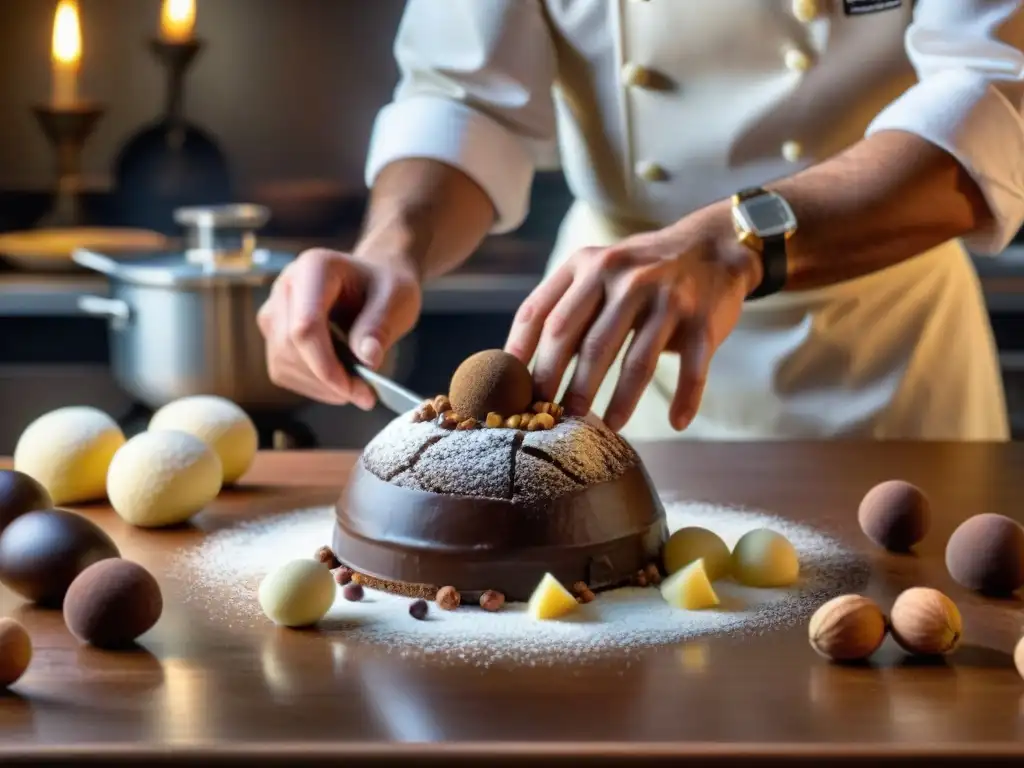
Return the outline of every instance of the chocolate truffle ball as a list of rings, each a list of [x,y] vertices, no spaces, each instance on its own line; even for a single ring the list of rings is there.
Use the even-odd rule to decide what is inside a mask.
[[[901,480],[890,480],[874,486],[862,499],[858,512],[858,521],[865,535],[877,545],[894,552],[905,552],[922,540],[928,531],[930,520],[930,505],[926,496],[918,487]]]
[[[946,566],[952,578],[964,587],[986,594],[1006,596],[1024,585],[1024,528],[1012,519],[1001,515],[986,513],[969,518],[956,529],[948,541],[945,554]]]
[[[100,560],[120,556],[117,547],[107,534],[85,517],[63,509],[49,509],[29,512],[13,520],[0,534],[0,582],[30,601],[49,606],[59,605],[72,582],[83,570]]]
[[[527,411],[532,404],[533,382],[529,369],[516,357],[499,349],[493,349],[476,353],[467,358],[456,370],[450,382],[449,397],[453,410],[463,418],[470,417],[483,421],[491,411],[506,417]]]
[[[0,533],[14,519],[30,511],[47,509],[53,507],[53,502],[49,494],[43,486],[33,478],[26,474],[15,470],[0,470]]]
[[[0,690],[9,687],[19,680],[29,666],[32,656],[32,645],[30,637],[24,627],[15,620],[8,618],[0,618]]]
[[[131,561],[116,558],[102,560],[83,570],[70,586],[65,597],[63,609],[64,620],[70,632],[82,641],[101,648],[116,648],[128,646],[157,623],[163,610],[162,594],[156,579],[143,567]]]

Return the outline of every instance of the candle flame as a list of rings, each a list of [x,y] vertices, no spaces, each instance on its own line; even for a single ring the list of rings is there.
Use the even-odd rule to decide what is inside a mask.
[[[196,9],[195,0],[164,0],[161,15],[161,28],[165,37],[175,40],[187,40],[192,34],[196,17]]]
[[[60,0],[55,13],[52,42],[52,56],[54,61],[66,64],[77,64],[80,60],[82,53],[82,41],[77,4],[76,0]]]

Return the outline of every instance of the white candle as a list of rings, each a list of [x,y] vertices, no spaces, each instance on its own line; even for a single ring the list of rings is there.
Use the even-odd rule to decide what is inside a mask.
[[[77,101],[77,81],[82,52],[82,42],[77,3],[75,0],[59,0],[55,14],[52,41],[51,59],[52,63],[52,100],[55,107],[66,108],[74,105]]]
[[[161,36],[166,42],[179,43],[190,42],[193,38],[196,15],[196,9],[195,0],[163,0],[161,15]]]

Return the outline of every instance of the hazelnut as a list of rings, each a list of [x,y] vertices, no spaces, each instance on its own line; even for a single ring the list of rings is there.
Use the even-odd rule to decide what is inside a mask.
[[[539,413],[532,417],[528,429],[531,431],[547,430],[553,428],[554,424],[554,418],[548,413]]]
[[[445,586],[438,590],[435,600],[439,607],[444,610],[451,611],[459,607],[461,601],[461,597],[457,590],[451,586]]]
[[[648,580],[645,572],[642,570],[636,573],[633,578],[633,585],[639,587],[644,587],[648,586]]]
[[[575,595],[579,595],[586,591],[589,591],[589,588],[586,582],[582,581],[576,581],[572,586],[571,592]]]
[[[562,416],[563,410],[561,406],[553,402],[539,401],[533,404],[532,409],[535,414],[547,414],[552,416],[556,420]]]
[[[891,633],[898,644],[908,652],[921,655],[946,655],[957,647],[962,636],[963,627],[961,615],[953,601],[940,591],[931,588],[915,587],[906,590],[899,595],[893,605],[890,615]]]
[[[474,418],[471,417],[459,422],[456,428],[458,431],[462,431],[475,429],[478,425],[478,421]]]
[[[487,611],[494,612],[499,610],[503,607],[505,600],[505,596],[500,592],[493,590],[487,590],[480,596],[480,607]]]
[[[593,601],[596,596],[590,589],[586,589],[581,591],[577,597],[577,602],[581,604],[586,604]]]
[[[348,601],[357,602],[362,600],[364,596],[364,590],[363,586],[357,583],[348,583],[342,591],[344,599]]]
[[[493,412],[489,412],[486,418],[486,426],[489,428],[496,428],[502,426],[503,420],[499,413]]]
[[[452,411],[448,410],[440,414],[437,419],[437,423],[442,429],[451,430],[456,429],[460,422],[459,416]]]
[[[521,415],[517,414],[509,417],[505,422],[505,426],[512,429],[519,429],[522,421]]]
[[[450,410],[451,410],[451,404],[448,397],[445,395],[437,395],[433,400],[433,407],[437,414],[442,414]]]
[[[884,640],[887,629],[885,616],[875,602],[863,596],[852,594],[837,597],[821,605],[810,620],[808,629],[810,645],[821,656],[836,661],[856,661],[865,659],[877,650]]]
[[[333,570],[341,566],[340,562],[333,551],[330,546],[321,546],[316,552],[315,559],[322,564],[326,565],[328,569]]]
[[[650,584],[657,585],[661,583],[662,579],[658,566],[654,563],[650,563],[646,567],[644,572]]]
[[[353,577],[354,573],[352,569],[344,566],[341,566],[333,570],[334,577],[337,584],[343,586],[353,581]]]

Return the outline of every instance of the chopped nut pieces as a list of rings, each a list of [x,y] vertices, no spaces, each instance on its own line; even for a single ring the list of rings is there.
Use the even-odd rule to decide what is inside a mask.
[[[453,430],[457,428],[460,422],[459,416],[450,410],[443,413],[437,418],[438,427],[439,426],[444,429]]]
[[[500,610],[503,606],[505,601],[505,597],[502,593],[495,590],[488,590],[481,595],[479,603],[481,608],[487,611],[494,612]]]
[[[331,570],[340,567],[341,564],[332,549],[328,546],[322,546],[317,551],[314,558],[319,562],[327,566]]]
[[[560,419],[563,414],[563,408],[559,405],[552,402],[539,401],[533,404],[532,408],[535,414],[549,414],[555,419]]]
[[[505,422],[505,426],[512,429],[519,429],[522,419],[520,415],[516,414],[517,415],[510,416]]]
[[[494,428],[502,426],[503,420],[499,413],[493,412],[489,412],[486,418],[486,426],[489,428]]]
[[[476,428],[479,426],[479,422],[474,418],[471,417],[459,422],[456,429],[460,431],[471,430]]]
[[[432,420],[438,416],[437,412],[431,401],[425,401],[413,414],[412,420],[417,423]]]
[[[334,577],[337,584],[343,586],[349,583],[353,580],[353,570],[344,566],[341,566],[333,570]]]
[[[554,425],[554,418],[548,413],[540,413],[533,416],[528,427],[529,431],[539,431],[551,429]]]
[[[433,406],[437,414],[442,414],[452,409],[449,399],[446,395],[437,395],[433,400]]]
[[[596,596],[589,588],[587,584],[583,581],[579,581],[574,583],[571,591],[576,597],[578,603],[585,604],[594,600]]]
[[[457,590],[451,586],[445,586],[438,591],[436,597],[436,602],[441,609],[451,611],[459,607],[461,601],[461,597]]]
[[[644,571],[648,582],[653,585],[657,585],[661,583],[662,579],[660,571],[655,563],[651,563],[646,566],[645,571]]]

